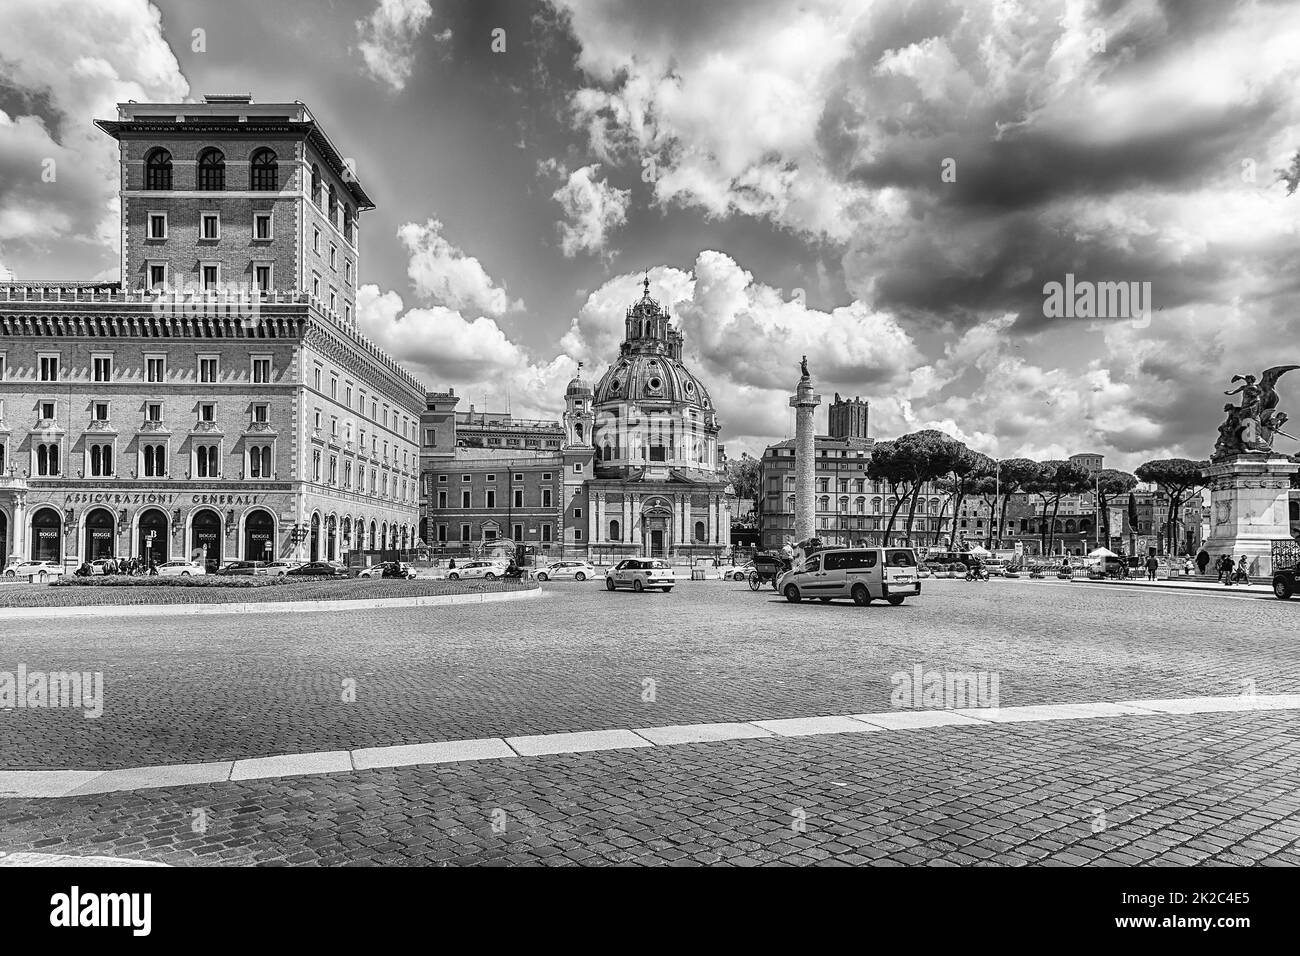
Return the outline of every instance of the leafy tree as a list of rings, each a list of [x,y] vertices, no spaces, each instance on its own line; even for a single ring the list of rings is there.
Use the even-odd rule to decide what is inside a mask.
[[[1049,460],[1041,463],[1039,473],[1029,484],[1026,489],[1036,494],[1043,503],[1041,539],[1043,554],[1051,554],[1054,543],[1055,528],[1062,498],[1086,492],[1091,486],[1090,476],[1086,470],[1071,462],[1062,460]],[[1046,511],[1050,504],[1052,509],[1050,520]]]
[[[962,445],[962,450],[955,461],[947,477],[942,480],[942,487],[947,492],[952,503],[952,537],[955,543],[958,515],[966,498],[974,494],[978,494],[977,488],[984,477],[992,475],[996,463],[988,456],[970,449]],[[941,529],[935,532],[934,543],[937,544]]]
[[[900,473],[904,474],[910,494],[909,508],[905,526],[905,534],[911,538],[917,504],[921,488],[926,484],[949,474],[960,462],[966,445],[939,430],[927,429],[900,437],[895,443]]]
[[[1204,470],[1210,462],[1203,460],[1198,461],[1181,458],[1150,460],[1136,469],[1135,476],[1141,481],[1154,484],[1168,496],[1169,506],[1166,521],[1168,552],[1175,555],[1179,536],[1179,518],[1183,506],[1194,497],[1198,497],[1205,484]]]
[[[1097,503],[1101,523],[1108,547],[1111,534],[1109,515],[1109,503],[1129,493],[1136,487],[1137,479],[1133,474],[1113,469],[1102,469],[1094,474],[1094,483],[1097,493]]]
[[[995,528],[1000,538],[1005,521],[1005,512],[1011,496],[1026,490],[1026,486],[1032,483],[1040,475],[1040,466],[1038,462],[1024,458],[1014,458],[1001,461],[995,479],[1001,498],[1000,514],[994,526],[990,528],[987,547],[993,548],[993,535]]]
[[[753,504],[753,514],[758,515],[761,499],[761,461],[743,452],[741,459],[728,459],[725,468],[725,475],[737,499],[749,499]]]
[[[894,504],[889,517],[883,538],[888,542],[895,520],[908,491],[900,492],[908,480],[908,471],[904,457],[898,450],[896,441],[880,441],[873,445],[866,473],[871,480],[883,482],[889,486],[890,496],[894,498]]]

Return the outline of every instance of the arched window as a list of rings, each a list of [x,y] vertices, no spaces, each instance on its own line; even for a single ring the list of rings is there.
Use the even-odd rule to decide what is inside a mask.
[[[197,174],[197,189],[207,191],[219,191],[225,189],[225,165],[224,156],[220,149],[209,148],[202,151],[199,156]]]
[[[830,500],[828,496],[822,496],[819,501],[819,510],[827,513],[830,509]]]
[[[846,495],[839,498],[839,510],[842,512],[848,512],[849,508],[849,499]]]
[[[877,497],[872,499],[872,514],[880,514],[881,512],[882,503],[881,499]]]
[[[1073,519],[1068,519],[1065,523],[1065,533],[1074,533],[1076,529],[1075,523]]]
[[[617,541],[621,540],[620,530],[620,524],[618,520],[611,520],[609,524],[609,539],[612,541]]]
[[[330,184],[328,188],[328,203],[326,209],[328,216],[332,225],[337,224],[336,214],[337,206],[337,197],[335,185]]]
[[[1057,534],[1062,533],[1063,528],[1063,524],[1060,520],[1056,520],[1053,524],[1053,533]]]
[[[696,521],[694,527],[694,537],[697,542],[702,542],[706,541],[706,526],[704,521]]]
[[[273,191],[278,189],[278,165],[276,153],[268,148],[260,148],[253,153],[250,163],[250,190]]]
[[[865,497],[858,497],[855,502],[855,512],[862,515],[865,511]]]
[[[345,237],[349,243],[355,244],[354,232],[355,224],[355,213],[350,205],[345,204],[343,212],[344,218],[344,231]]]
[[[321,175],[318,166],[314,164],[311,168],[311,191],[312,201],[320,207],[323,201],[323,195]]]
[[[150,190],[172,190],[172,157],[169,151],[160,147],[150,151],[145,162],[145,189]]]
[[[1080,520],[1079,527],[1080,532],[1085,533],[1089,532],[1091,529],[1091,521],[1085,518]]]

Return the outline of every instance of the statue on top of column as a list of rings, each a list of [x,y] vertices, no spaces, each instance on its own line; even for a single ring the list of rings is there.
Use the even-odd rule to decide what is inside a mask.
[[[803,355],[801,362],[801,374],[803,379],[809,379],[810,377],[808,366],[807,356]]]
[[[1241,393],[1241,405],[1224,404],[1226,418],[1219,428],[1219,438],[1212,457],[1215,462],[1246,453],[1271,452],[1274,438],[1279,434],[1289,438],[1293,437],[1281,430],[1288,419],[1287,413],[1277,410],[1279,399],[1275,386],[1281,375],[1300,366],[1288,365],[1269,368],[1262,372],[1257,383],[1254,375],[1234,375],[1231,381],[1243,383],[1223,394],[1230,396]]]

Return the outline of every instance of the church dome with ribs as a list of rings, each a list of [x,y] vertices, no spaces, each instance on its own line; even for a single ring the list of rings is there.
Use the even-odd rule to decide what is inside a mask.
[[[670,313],[650,296],[648,278],[643,296],[625,312],[625,337],[618,356],[594,387],[596,462],[601,471],[647,469],[654,471],[669,469],[712,472],[717,470],[716,443],[718,428],[714,407],[706,386],[682,362],[682,333],[671,325]]]

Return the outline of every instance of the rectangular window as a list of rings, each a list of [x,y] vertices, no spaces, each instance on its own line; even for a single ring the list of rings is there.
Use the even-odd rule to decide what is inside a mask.
[[[273,231],[272,212],[258,212],[254,214],[254,239],[260,241],[268,241],[272,239]]]
[[[494,490],[488,489],[485,494],[485,507],[488,509],[494,509],[496,506],[496,494]]]
[[[338,384],[338,379],[335,377],[331,377],[330,386],[330,396],[332,400],[337,400]]]
[[[167,265],[164,263],[157,263],[151,262],[147,265],[149,289],[152,291],[158,291],[164,289],[167,284]]]
[[[253,406],[253,420],[257,423],[264,424],[268,422],[269,418],[269,406],[265,404],[257,404]]]
[[[313,228],[313,252],[319,255],[320,249],[320,232],[318,228]]]
[[[201,263],[201,283],[203,291],[218,291],[220,284],[220,263]]]
[[[573,465],[573,473],[582,473],[583,469],[583,463],[579,462],[575,462]]]
[[[523,508],[523,489],[514,489],[514,502],[513,507],[518,508]]]
[[[253,383],[260,384],[266,384],[270,383],[272,375],[272,369],[271,358],[268,356],[255,356],[251,358],[252,379]]]
[[[92,361],[93,381],[98,382],[108,382],[112,381],[112,360],[111,356],[102,356],[96,355]]]
[[[146,421],[153,423],[161,423],[163,419],[162,409],[163,407],[161,403],[148,403],[146,406]]]
[[[255,284],[258,290],[263,293],[270,292],[273,287],[273,266],[270,264],[264,264],[258,263],[253,266]]]
[[[574,529],[574,541],[582,541],[583,532],[579,529]]]
[[[462,491],[462,508],[467,509],[471,508],[471,491]]]
[[[337,269],[337,247],[331,242],[329,249],[329,264],[331,269]]]
[[[166,240],[168,231],[167,227],[168,223],[167,212],[150,212],[148,215],[149,224],[148,237],[151,240]]]
[[[550,489],[542,489],[542,508],[548,508],[552,506],[552,493]]]
[[[215,419],[215,403],[208,402],[206,403],[201,403],[199,409],[199,421],[212,423]]]
[[[322,377],[322,369],[318,366],[313,369],[313,387],[318,393],[321,389]]]
[[[542,536],[541,540],[545,543],[549,543],[552,539],[552,528],[550,524],[543,524],[541,527]]]
[[[577,507],[573,509],[574,518],[579,520],[582,516],[582,509]]]
[[[318,299],[320,295],[320,277],[313,273],[312,282],[312,297]]]
[[[348,285],[352,285],[352,264],[350,260],[345,260],[345,281]]]
[[[150,383],[161,383],[165,380],[166,362],[165,357],[161,356],[146,356],[146,381]]]
[[[59,379],[59,355],[41,355],[39,359],[40,381],[45,382],[57,382]]]
[[[108,402],[94,402],[92,405],[92,420],[101,423],[109,421],[109,409],[110,407]]]
[[[198,368],[199,382],[206,384],[215,383],[218,379],[218,356],[200,356],[198,360]]]
[[[447,492],[441,490],[438,494],[437,503],[438,501],[437,507],[440,509],[447,509]]]
[[[40,418],[43,420],[53,420],[56,416],[56,406],[54,401],[42,401],[40,404]]]
[[[469,542],[471,539],[470,535],[471,531],[471,526],[468,524],[461,524],[461,542]]]
[[[200,234],[201,240],[210,241],[215,241],[220,239],[220,217],[218,212],[201,212]]]

